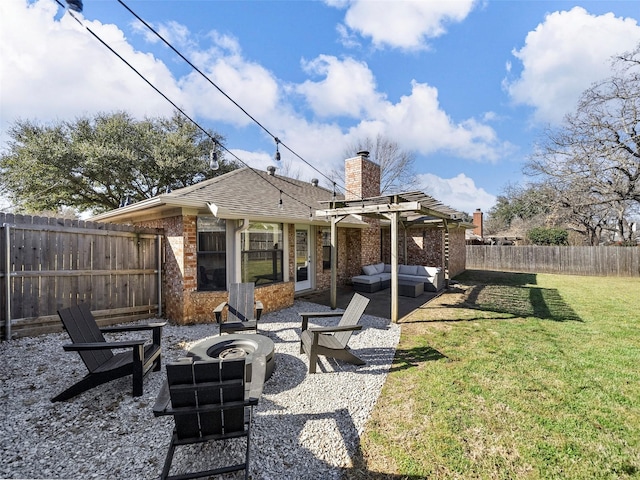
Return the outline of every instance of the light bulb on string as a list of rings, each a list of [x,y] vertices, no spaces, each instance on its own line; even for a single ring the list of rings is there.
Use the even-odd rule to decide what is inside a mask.
[[[313,220],[313,214],[312,209],[313,208],[309,207],[309,219],[310,221]]]
[[[276,137],[275,136],[276,147],[276,151],[274,157],[275,161],[280,162],[281,160],[281,155],[279,151],[279,146],[280,140]]]
[[[278,207],[281,211],[283,208],[282,190],[280,190],[280,196],[278,206]]]
[[[219,169],[219,164],[217,154],[213,148],[210,152],[209,157],[209,165],[210,169],[215,171]]]

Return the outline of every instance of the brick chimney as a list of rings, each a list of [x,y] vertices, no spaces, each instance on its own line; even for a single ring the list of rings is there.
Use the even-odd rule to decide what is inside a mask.
[[[356,157],[350,158],[345,160],[345,199],[348,200],[379,196],[380,194],[380,166],[369,159],[369,152],[365,151],[359,151]]]
[[[369,159],[369,151],[359,151],[357,156],[345,160],[345,200],[352,200],[380,196],[380,166]],[[381,257],[380,226],[379,220],[367,217],[360,217],[370,226],[354,233],[358,238],[352,246],[347,248],[347,260],[349,264],[348,269],[351,275],[357,275],[361,273],[361,266],[380,262]]]
[[[482,239],[483,237],[483,213],[480,208],[479,208],[474,211],[473,216],[473,220],[474,228],[473,233],[478,236]]]

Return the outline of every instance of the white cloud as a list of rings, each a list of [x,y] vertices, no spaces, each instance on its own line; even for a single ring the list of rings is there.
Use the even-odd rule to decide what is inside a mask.
[[[279,89],[277,81],[268,71],[261,66],[238,57],[223,57],[215,59],[209,66],[200,68],[225,94],[245,109],[252,116],[257,119],[272,116],[279,104]],[[193,111],[200,117],[210,120],[222,121],[237,125],[249,125],[253,121],[222,93],[196,72],[192,72],[180,81],[180,85],[191,102]]]
[[[472,118],[455,123],[441,107],[438,100],[438,92],[436,88],[426,84],[413,81],[411,93],[401,97],[399,103],[381,102],[377,105],[368,107],[370,111],[375,112],[375,116],[369,120],[364,120],[351,130],[350,135],[353,139],[365,136],[375,136],[379,133],[392,138],[406,149],[415,151],[421,154],[428,155],[438,151],[444,151],[462,158],[480,161],[496,161],[512,150],[512,146],[499,140],[494,129],[488,125]]]
[[[139,118],[145,116],[169,116],[174,107],[66,13],[58,20],[59,8],[52,0],[39,0],[29,5],[26,0],[12,0],[0,3],[0,72],[13,72],[2,76],[2,131],[6,132],[8,124],[18,119],[36,119],[43,123],[123,109]],[[273,112],[279,100],[279,91],[276,79],[262,66],[244,60],[236,38],[212,32],[207,36],[209,44],[206,48],[198,50],[197,45],[192,42],[187,28],[174,21],[156,27],[162,34],[181,46],[187,57],[233,99],[241,105],[251,105],[250,113],[256,117],[264,117]],[[211,120],[222,120],[234,125],[246,125],[252,121],[196,72],[176,79],[166,65],[149,53],[136,50],[117,26],[83,19],[83,23],[132,65],[166,96],[187,113]],[[3,134],[0,143],[8,140]]]
[[[555,12],[547,15],[543,23],[539,24],[536,29],[528,34],[522,48],[513,52],[514,56],[522,62],[522,71],[519,77],[511,81],[505,81],[505,86],[515,103],[529,105],[535,108],[535,120],[542,122],[560,123],[567,113],[574,111],[580,94],[590,86],[593,82],[608,76],[610,72],[610,56],[633,49],[640,40],[640,27],[634,19],[616,17],[611,13],[599,16],[591,15],[583,7],[575,7],[569,11]]]
[[[352,0],[348,2],[326,1],[328,5],[343,8],[347,5],[347,11],[345,15],[345,23],[348,28],[366,37],[370,37],[373,44],[378,47],[386,46],[410,50],[422,49],[426,48],[426,39],[435,38],[445,33],[447,24],[451,23],[460,22],[466,18],[477,2],[473,0],[441,1],[410,0],[389,2],[362,0]]]
[[[194,43],[191,39],[191,34],[187,27],[175,21],[170,21],[159,25],[151,25],[158,34],[163,37],[166,41],[175,46],[184,47],[193,47]],[[143,36],[148,43],[157,43],[161,42],[160,38],[140,22],[136,20],[131,23],[131,27],[133,31]]]
[[[58,6],[50,0],[40,0],[27,6],[26,0],[14,0],[0,3],[0,67],[2,87],[2,132],[6,131],[7,124],[17,119],[37,119],[42,122],[71,118],[89,113],[125,109],[137,116],[171,114],[172,107],[67,14],[57,21]],[[180,104],[183,98],[169,69],[150,54],[135,51],[126,40],[123,32],[113,25],[104,25],[95,21],[85,24],[158,87]]]
[[[307,73],[324,76],[318,81],[308,80],[292,89],[304,97],[318,117],[340,116],[362,119],[348,131],[348,139],[351,141],[380,134],[392,138],[406,149],[427,155],[439,151],[444,151],[466,159],[495,162],[512,150],[512,146],[499,140],[494,129],[486,123],[495,117],[490,113],[481,120],[471,118],[455,123],[439,105],[437,89],[427,84],[412,81],[410,94],[402,96],[397,103],[390,102],[383,93],[378,91],[374,75],[365,63],[349,58],[339,59],[333,56],[321,55],[315,59],[302,63]]]
[[[484,211],[488,211],[495,203],[496,197],[488,193],[483,189],[476,186],[474,180],[468,177],[465,174],[461,173],[456,176],[448,179],[442,178],[432,174],[421,174],[417,176],[422,190],[444,204],[462,212],[466,212],[470,214],[478,208]]]
[[[344,116],[359,118],[367,114],[371,106],[380,102],[384,96],[376,91],[376,83],[373,74],[364,62],[359,62],[351,58],[340,60],[333,56],[321,55],[310,61],[303,61],[302,65],[305,72],[311,75],[320,75],[324,77],[321,81],[315,82],[308,80],[294,88],[298,93],[304,95],[315,113],[321,116]]]

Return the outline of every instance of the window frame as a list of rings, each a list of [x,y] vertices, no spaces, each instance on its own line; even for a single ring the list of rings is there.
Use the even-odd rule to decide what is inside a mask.
[[[241,232],[240,261],[241,282],[252,282],[257,285],[266,285],[284,282],[284,224],[272,222],[249,221],[249,227]],[[255,238],[260,235],[264,238]]]
[[[196,263],[197,291],[226,291],[227,287],[227,236],[226,221],[210,215],[197,216],[196,225]],[[222,245],[223,249],[218,248],[213,250],[203,250],[204,234],[213,233],[211,240],[211,245]]]

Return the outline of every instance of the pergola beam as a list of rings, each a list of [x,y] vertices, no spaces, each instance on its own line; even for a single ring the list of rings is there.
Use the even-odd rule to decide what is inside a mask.
[[[450,219],[451,216],[423,206],[418,202],[404,202],[398,203],[373,205],[345,206],[322,210],[315,210],[315,217],[330,217],[336,215],[346,216],[347,215],[356,215],[376,217],[384,217],[386,214],[396,212],[417,214],[434,217],[442,219]]]

